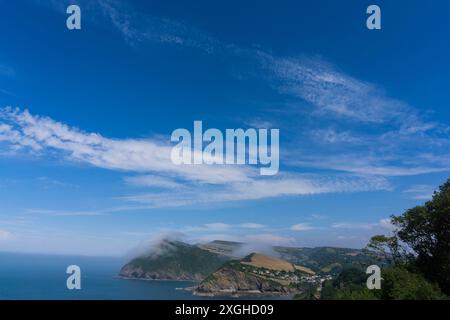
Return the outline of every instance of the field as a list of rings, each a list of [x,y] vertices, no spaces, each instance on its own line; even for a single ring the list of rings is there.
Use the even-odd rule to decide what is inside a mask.
[[[302,266],[298,265],[294,265],[295,269],[296,269],[300,271],[311,275],[315,275],[315,272],[309,268]]]
[[[250,261],[243,261],[240,263],[258,268],[263,268],[280,271],[293,272],[295,271],[294,265],[284,260],[273,257],[271,257],[261,254],[253,254],[250,259]]]

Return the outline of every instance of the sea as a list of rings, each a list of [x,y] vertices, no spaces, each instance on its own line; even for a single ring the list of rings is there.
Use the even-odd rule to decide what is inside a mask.
[[[191,299],[208,299],[204,297],[193,296],[191,292],[179,289],[195,286],[196,282],[182,281],[136,280],[122,279],[117,276],[120,269],[128,260],[122,258],[100,257],[66,256],[7,253],[0,253],[0,300],[69,300],[73,299],[90,300],[157,300],[168,299],[172,300]],[[69,290],[66,285],[67,279],[70,275],[65,272],[69,265],[78,265],[81,270],[81,290]]]

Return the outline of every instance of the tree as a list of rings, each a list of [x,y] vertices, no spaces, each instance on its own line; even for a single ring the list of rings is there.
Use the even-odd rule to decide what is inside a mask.
[[[381,293],[381,299],[390,300],[429,300],[446,299],[437,285],[429,282],[420,274],[411,272],[407,268],[397,266],[397,267],[388,268],[383,271],[383,281]]]
[[[402,216],[392,216],[392,222],[397,228],[396,235],[399,240],[407,244],[414,252],[416,257],[414,265],[421,274],[432,282],[437,282],[444,293],[450,294],[450,178],[434,194],[431,201],[426,202],[424,205],[415,207],[406,211]]]
[[[429,300],[446,299],[437,285],[429,282],[420,274],[412,272],[403,266],[394,266],[383,269],[382,275],[383,279],[381,290],[369,290],[366,285],[366,275],[363,271],[356,268],[352,268],[344,269],[340,275],[333,281],[326,281],[323,286],[321,298],[330,300],[375,300],[379,299],[388,300]]]
[[[402,265],[407,262],[409,257],[405,249],[401,245],[396,235],[393,236],[377,235],[371,238],[367,246],[366,245],[366,249],[373,252],[387,261],[391,262],[396,265]]]
[[[363,270],[353,267],[344,268],[344,269],[334,281],[329,280],[325,281],[322,287],[321,295],[321,299],[330,300],[370,300],[379,299],[379,293],[374,290],[369,290],[366,285],[367,276]]]
[[[391,222],[396,227],[392,236],[379,235],[372,237],[366,249],[393,263],[390,267],[383,269],[381,290],[368,290],[364,285],[362,271],[354,270],[344,270],[335,281],[325,283],[322,290],[322,298],[329,299],[421,299],[447,299],[450,294],[450,178],[433,195],[432,199],[421,206],[417,206],[405,211],[401,216],[391,216]]]

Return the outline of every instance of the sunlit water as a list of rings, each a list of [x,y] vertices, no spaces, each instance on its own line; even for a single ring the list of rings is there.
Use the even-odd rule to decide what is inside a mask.
[[[108,300],[121,299],[202,299],[202,297],[197,297],[186,291],[175,289],[196,285],[192,282],[178,281],[157,281],[127,280],[118,278],[117,274],[121,267],[126,261],[119,258],[102,258],[22,254],[0,253],[0,299],[104,299]],[[82,275],[81,284],[81,290],[68,290],[66,286],[67,275],[66,267],[75,264],[81,268]]]

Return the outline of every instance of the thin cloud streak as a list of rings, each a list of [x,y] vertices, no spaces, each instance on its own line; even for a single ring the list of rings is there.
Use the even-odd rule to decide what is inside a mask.
[[[436,188],[430,185],[425,185],[421,184],[423,185],[414,185],[407,189],[402,192],[410,195],[412,199],[421,200],[431,200],[432,197],[434,192],[435,192]]]
[[[379,228],[383,229],[392,230],[394,229],[394,227],[391,223],[389,218],[385,218],[380,220],[376,223],[371,223],[345,222],[341,222],[333,223],[330,228],[339,229],[350,229],[348,230],[354,229],[365,230],[363,229],[369,230]]]
[[[432,173],[450,171],[450,165],[442,164],[435,164],[430,162],[426,163],[418,163],[416,164],[411,161],[407,163],[402,163],[402,158],[392,159],[386,159],[380,156],[376,157],[372,156],[365,157],[360,154],[344,154],[331,157],[317,156],[303,157],[303,159],[290,161],[292,165],[300,166],[308,168],[314,168],[329,169],[357,174],[383,176],[387,177],[400,176],[411,176]]]
[[[294,175],[290,177],[287,175],[282,178],[266,180],[256,180],[246,183],[233,183],[221,189],[207,189],[200,187],[175,194],[171,192],[151,193],[145,193],[137,195],[126,196],[121,199],[131,202],[139,203],[151,206],[155,208],[188,206],[196,204],[226,203],[228,202],[243,201],[267,199],[281,197],[306,196],[328,193],[355,192],[389,190],[391,186],[385,179],[377,177],[330,176],[328,177],[318,176],[309,176],[309,177]]]
[[[292,225],[290,228],[290,230],[295,231],[307,231],[312,230],[315,228],[309,223],[300,223],[298,224]]]
[[[87,133],[46,117],[35,116],[26,111],[4,107],[0,112],[0,141],[8,142],[14,150],[27,150],[38,154],[48,152],[52,150],[63,152],[68,160],[78,162],[87,163],[97,167],[108,169],[138,172],[153,172],[164,173],[182,179],[204,183],[214,183],[243,182],[248,181],[254,172],[248,168],[224,166],[190,165],[177,166],[172,163],[170,156],[171,146],[162,144],[158,141],[149,139],[143,140],[132,139],[122,140],[106,138],[97,133]]]
[[[373,177],[338,175],[331,176],[307,175],[300,175],[290,172],[269,178],[261,177],[252,169],[247,166],[203,165],[174,165],[170,159],[171,145],[163,145],[160,141],[149,139],[144,140],[128,139],[121,140],[108,138],[96,133],[88,133],[46,117],[36,116],[18,109],[6,108],[0,110],[0,140],[17,153],[30,152],[36,155],[48,156],[55,152],[61,153],[68,162],[79,162],[110,170],[141,173],[140,176],[126,178],[127,182],[137,185],[170,190],[121,197],[125,201],[140,203],[150,207],[172,207],[219,202],[253,200],[287,196],[311,195],[325,193],[383,190],[389,189],[389,183],[381,177]],[[177,194],[171,191],[178,190]]]

